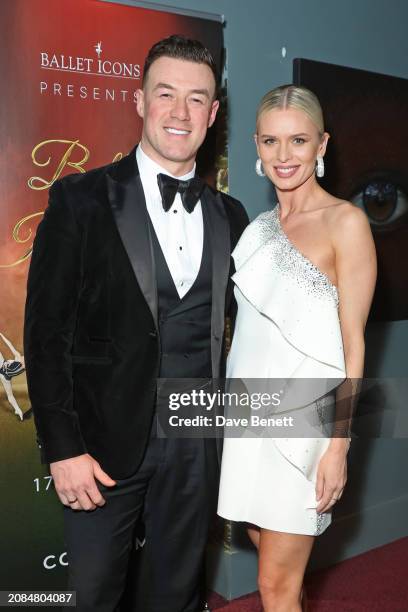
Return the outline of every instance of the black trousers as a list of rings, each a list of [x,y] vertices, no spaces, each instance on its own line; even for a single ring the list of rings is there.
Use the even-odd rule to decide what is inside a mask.
[[[69,566],[69,588],[77,592],[77,612],[113,612],[117,607],[125,588],[126,580],[132,582],[132,574],[128,573],[130,553],[134,544],[135,527],[142,517],[145,527],[146,542],[142,555],[141,583],[133,604],[127,604],[126,611],[143,612],[196,612],[204,607],[202,583],[205,551],[210,523],[215,514],[219,471],[215,439],[163,439],[151,438],[142,464],[137,473],[128,479],[118,481],[114,488],[100,487],[106,501],[106,505],[93,511],[74,511],[64,506],[65,532]]]

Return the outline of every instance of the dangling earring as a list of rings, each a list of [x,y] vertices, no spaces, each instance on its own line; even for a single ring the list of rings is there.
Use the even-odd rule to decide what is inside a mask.
[[[317,155],[316,172],[317,177],[321,178],[324,177],[325,171],[324,161],[322,156],[319,155],[318,157]]]
[[[262,168],[262,163],[260,158],[258,158],[255,165],[255,170],[257,175],[261,177],[264,177],[265,175]]]

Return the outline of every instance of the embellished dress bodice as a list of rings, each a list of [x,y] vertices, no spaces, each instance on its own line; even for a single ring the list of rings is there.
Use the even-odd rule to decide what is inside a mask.
[[[248,226],[233,253],[236,271],[233,277],[236,295],[241,294],[255,309],[258,313],[266,317],[275,325],[286,342],[288,352],[293,346],[293,371],[291,365],[283,366],[279,359],[270,362],[270,376],[293,376],[302,377],[303,373],[308,377],[337,377],[344,375],[344,353],[338,313],[338,291],[326,275],[322,272],[291,243],[281,227],[279,216],[279,209],[277,205],[273,210],[262,213]],[[231,351],[229,363],[229,375],[239,376],[237,369],[241,366]],[[237,332],[235,345],[232,349],[237,350],[239,342],[239,334]],[[241,322],[243,313],[238,312],[238,326]],[[246,372],[245,376],[256,376],[256,369],[252,373]],[[266,375],[262,373],[257,377]]]

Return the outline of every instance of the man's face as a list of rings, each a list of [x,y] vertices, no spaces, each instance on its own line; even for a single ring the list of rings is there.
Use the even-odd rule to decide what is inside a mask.
[[[207,130],[214,122],[219,105],[218,101],[214,100],[215,84],[213,73],[207,65],[168,57],[161,57],[151,65],[143,89],[138,91],[137,102],[137,113],[144,119],[141,144],[145,153],[174,175],[181,175],[189,171],[192,167],[198,150],[205,138]]]

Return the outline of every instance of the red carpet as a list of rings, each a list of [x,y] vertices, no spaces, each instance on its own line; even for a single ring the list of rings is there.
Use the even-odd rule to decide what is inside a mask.
[[[408,538],[403,538],[392,543],[347,560],[329,568],[308,575],[306,582],[308,595],[312,612],[408,612]],[[214,593],[209,601],[211,610],[219,612],[262,612],[259,596],[256,593],[228,602]]]

